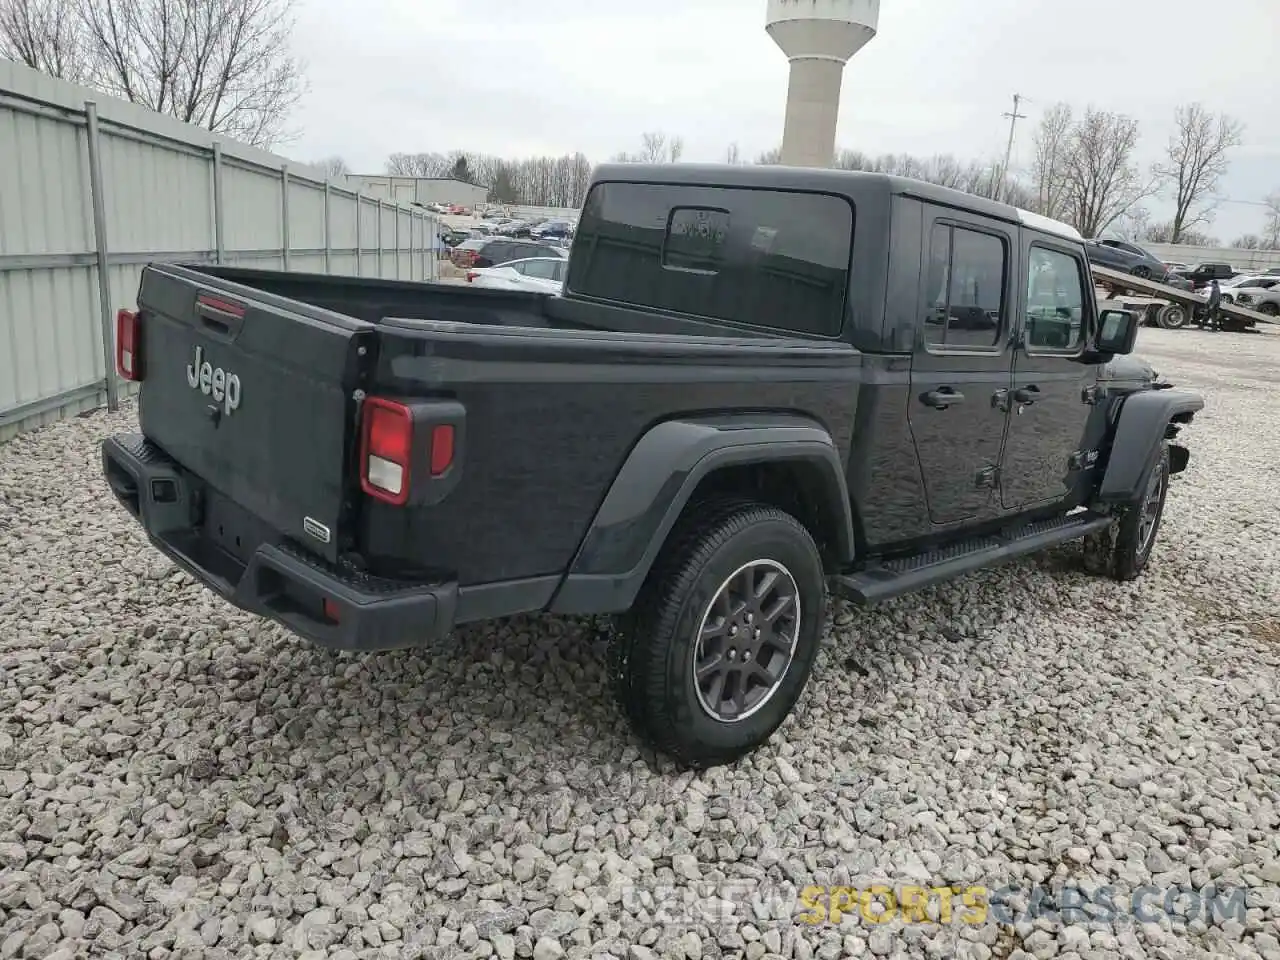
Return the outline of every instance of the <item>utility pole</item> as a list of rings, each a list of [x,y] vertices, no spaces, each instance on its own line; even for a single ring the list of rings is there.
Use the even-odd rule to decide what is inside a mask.
[[[1011,162],[1012,151],[1014,140],[1015,128],[1017,120],[1023,119],[1027,116],[1018,112],[1019,105],[1026,99],[1016,92],[1013,96],[1013,111],[1001,114],[1010,120],[1008,140],[1005,157],[1001,172],[999,195],[1003,197],[1006,193],[1007,175]]]

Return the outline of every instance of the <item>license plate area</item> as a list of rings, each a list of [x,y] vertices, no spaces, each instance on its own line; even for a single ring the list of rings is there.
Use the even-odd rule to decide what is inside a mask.
[[[208,544],[216,547],[243,564],[247,564],[265,538],[266,532],[262,523],[242,508],[215,491],[206,488],[204,495],[204,507],[201,528],[203,537]]]

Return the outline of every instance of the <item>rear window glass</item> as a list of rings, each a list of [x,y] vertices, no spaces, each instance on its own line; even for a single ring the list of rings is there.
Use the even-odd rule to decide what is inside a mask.
[[[613,182],[595,185],[589,195],[577,228],[574,257],[569,270],[569,289],[578,295],[665,311],[774,329],[827,336],[837,335],[842,328],[854,225],[854,209],[846,199],[823,194],[755,189]]]

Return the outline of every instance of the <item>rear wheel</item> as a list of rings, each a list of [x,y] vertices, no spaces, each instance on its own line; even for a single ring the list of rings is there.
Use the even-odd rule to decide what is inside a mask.
[[[1140,279],[1149,279],[1151,276],[1151,268],[1144,266],[1137,266],[1130,272],[1136,277]]]
[[[1258,305],[1257,310],[1262,314],[1273,317],[1280,315],[1280,306],[1273,302],[1268,301]]]
[[[1186,309],[1177,304],[1169,304],[1161,308],[1157,316],[1157,324],[1164,329],[1180,329],[1188,323],[1188,315]]]
[[[702,767],[731,762],[760,746],[786,718],[803,691],[816,655],[825,614],[825,580],[820,556],[811,535],[794,517],[770,505],[737,500],[716,500],[695,507],[673,532],[630,611],[621,621],[610,665],[616,694],[635,732],[659,750],[688,765]]]

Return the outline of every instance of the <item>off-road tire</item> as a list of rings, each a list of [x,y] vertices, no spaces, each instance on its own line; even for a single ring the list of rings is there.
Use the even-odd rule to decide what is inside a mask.
[[[1118,522],[1103,530],[1085,537],[1083,549],[1083,565],[1089,573],[1109,576],[1120,581],[1135,580],[1146,568],[1158,536],[1169,486],[1170,460],[1167,444],[1161,442],[1155,461],[1154,471],[1138,502],[1124,508],[1119,514]],[[1144,538],[1143,516],[1150,506],[1153,513],[1149,535]]]
[[[614,693],[635,733],[656,749],[688,767],[701,768],[733,762],[765,742],[783,722],[801,696],[815,660],[826,615],[826,586],[821,557],[809,531],[789,513],[770,505],[742,499],[716,498],[690,507],[669,536],[629,613],[619,618],[608,663]],[[711,602],[734,571],[762,559],[780,565],[793,579],[801,608],[795,646],[789,663],[772,693],[755,712],[731,723],[715,718],[702,706],[693,676],[698,631]]]

